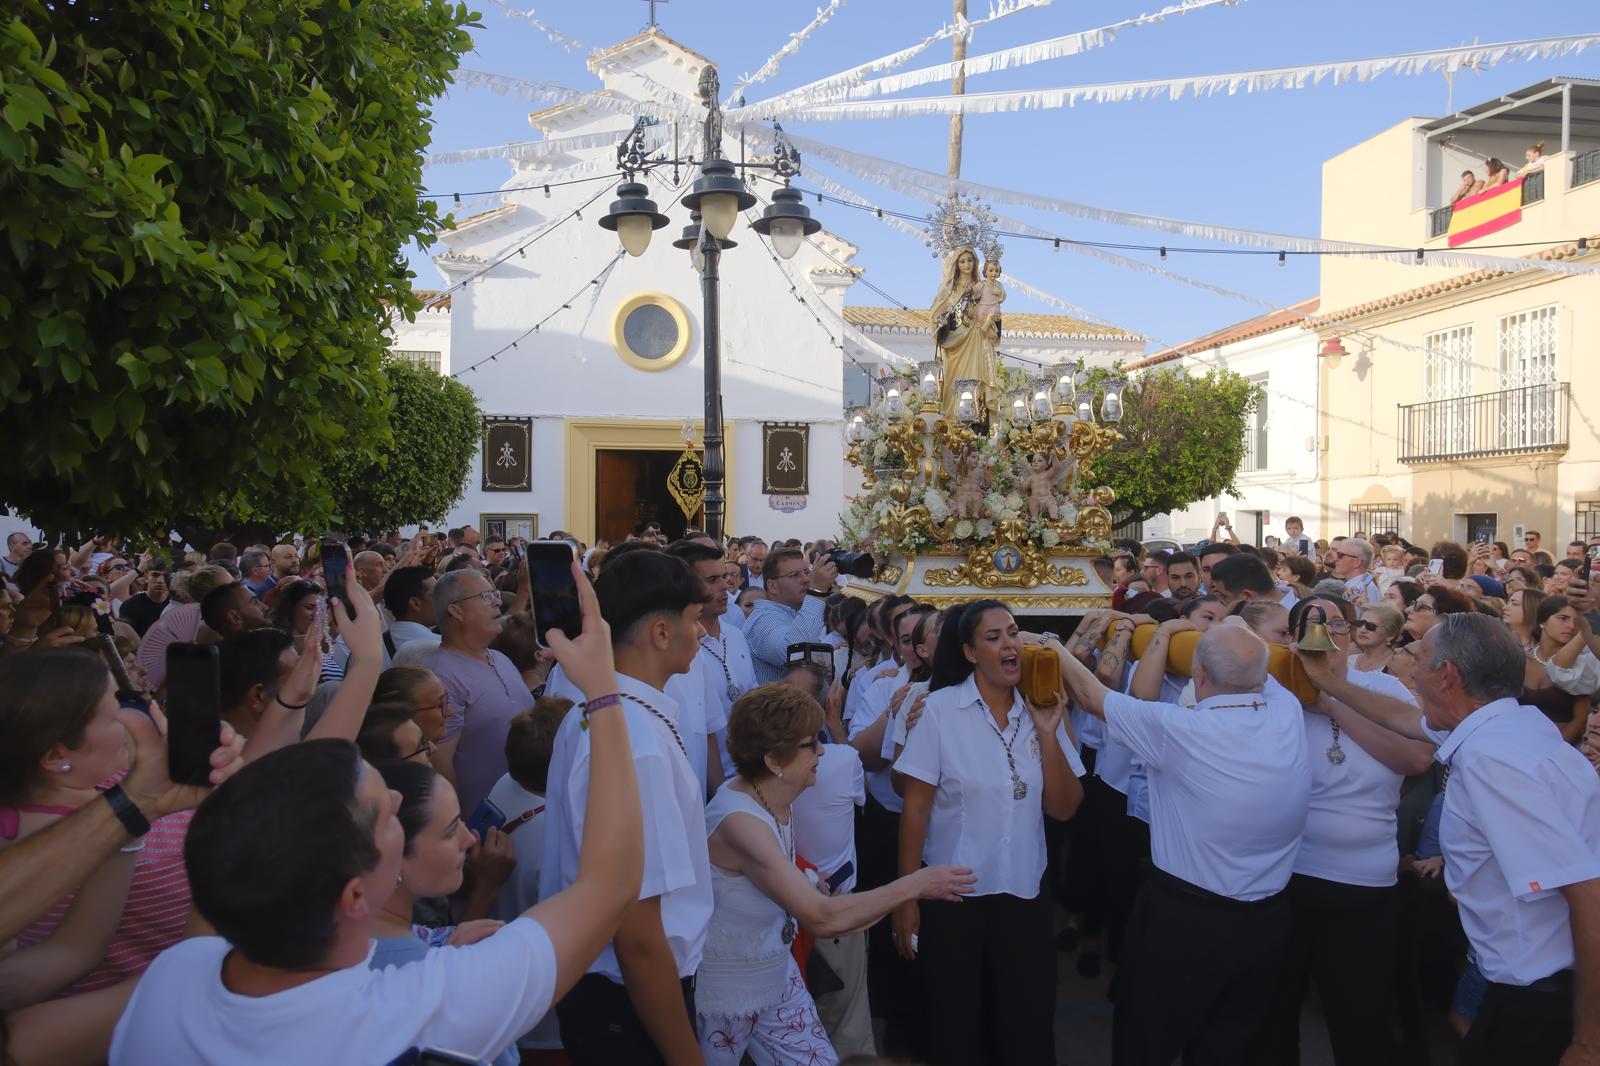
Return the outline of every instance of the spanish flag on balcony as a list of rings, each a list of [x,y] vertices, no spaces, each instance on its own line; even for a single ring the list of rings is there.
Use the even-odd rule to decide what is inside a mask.
[[[1452,248],[1506,228],[1520,221],[1522,198],[1522,177],[1454,203],[1448,234],[1448,246]]]

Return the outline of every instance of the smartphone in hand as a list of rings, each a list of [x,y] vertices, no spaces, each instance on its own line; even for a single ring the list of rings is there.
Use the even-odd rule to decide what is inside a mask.
[[[347,545],[335,535],[329,534],[323,538],[321,559],[328,600],[336,598],[343,604],[353,617],[357,609],[347,596],[347,586],[350,558]]]
[[[540,648],[548,648],[545,635],[549,629],[558,629],[570,639],[575,639],[582,633],[582,620],[577,588],[571,567],[575,557],[572,547],[564,541],[540,541],[527,544],[524,564],[529,570],[529,581],[537,641]]]
[[[216,645],[200,645],[180,642],[169,645],[167,652],[167,694],[165,709],[168,725],[167,740],[169,777],[174,783],[203,786],[209,783],[211,754],[221,745],[221,711],[219,649]]]

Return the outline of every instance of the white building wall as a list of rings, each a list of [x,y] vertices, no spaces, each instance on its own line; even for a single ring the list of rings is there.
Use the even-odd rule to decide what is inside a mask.
[[[1284,537],[1284,520],[1293,515],[1302,518],[1312,539],[1330,535],[1317,527],[1320,499],[1317,441],[1317,340],[1314,332],[1292,327],[1184,357],[1181,365],[1188,374],[1201,375],[1212,369],[1228,370],[1249,378],[1265,375],[1268,409],[1266,466],[1261,470],[1239,472],[1236,481],[1239,493],[1198,501],[1181,511],[1153,518],[1145,524],[1145,538],[1172,538],[1188,544],[1208,536],[1218,513],[1228,513],[1240,540],[1254,540],[1253,511],[1262,514],[1261,535]]]

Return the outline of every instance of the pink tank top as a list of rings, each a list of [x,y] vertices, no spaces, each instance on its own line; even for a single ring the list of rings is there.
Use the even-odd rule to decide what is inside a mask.
[[[184,842],[193,811],[188,810],[154,821],[145,839],[145,847],[136,857],[135,870],[119,924],[99,965],[60,994],[72,995],[107,987],[142,973],[158,954],[181,939],[190,909],[190,892],[183,859]],[[39,919],[17,936],[17,946],[24,949],[48,938],[65,916],[76,894],[67,894]],[[73,808],[23,805],[19,808],[0,808],[0,836],[14,840],[19,828],[18,812],[67,815]]]

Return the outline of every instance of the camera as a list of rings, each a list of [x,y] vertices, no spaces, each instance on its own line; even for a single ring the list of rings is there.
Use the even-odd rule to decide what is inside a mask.
[[[854,552],[835,548],[825,552],[825,557],[833,561],[840,575],[858,579],[870,579],[876,569],[875,559],[869,552]]]

